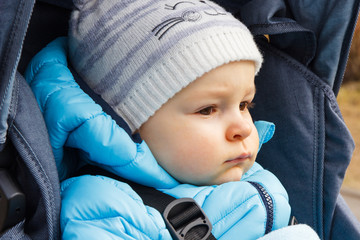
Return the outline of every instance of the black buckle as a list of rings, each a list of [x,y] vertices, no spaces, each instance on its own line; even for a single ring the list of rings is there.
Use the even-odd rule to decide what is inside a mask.
[[[163,213],[163,217],[170,233],[175,240],[189,239],[191,235],[197,235],[196,239],[202,240],[206,239],[210,236],[212,228],[212,224],[211,223],[203,211],[198,205],[192,198],[181,198],[173,201],[167,206]]]
[[[0,232],[15,225],[25,218],[25,194],[21,191],[19,187],[6,169],[0,169]]]

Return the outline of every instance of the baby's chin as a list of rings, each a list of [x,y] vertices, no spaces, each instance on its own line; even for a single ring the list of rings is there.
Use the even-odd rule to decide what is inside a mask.
[[[223,180],[216,181],[216,183],[212,185],[219,185],[230,182],[236,182],[241,180],[242,176],[241,174],[240,176],[236,176],[228,178],[222,179]]]
[[[240,181],[245,173],[249,170],[250,166],[248,167],[234,167],[230,169],[225,173],[215,180],[213,185],[218,185],[223,184],[229,182],[235,182]]]
[[[207,186],[220,185],[229,182],[233,182],[240,181],[242,177],[243,174],[241,173],[244,171],[237,171],[237,173],[235,174],[220,176],[218,178],[208,179],[200,179],[186,182],[182,182],[185,183],[190,184],[198,186]]]

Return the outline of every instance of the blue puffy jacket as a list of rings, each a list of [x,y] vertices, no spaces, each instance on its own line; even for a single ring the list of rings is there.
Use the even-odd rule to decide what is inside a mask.
[[[276,177],[256,163],[243,177],[241,181],[202,187],[179,183],[157,164],[145,142],[138,144],[133,142],[126,132],[121,128],[86,94],[78,86],[67,66],[67,38],[59,38],[52,42],[33,58],[26,71],[25,76],[35,95],[46,122],[60,178],[64,180],[61,185],[62,208],[61,215],[62,239],[172,239],[159,212],[151,207],[144,205],[140,197],[127,184],[107,177],[86,175],[79,177],[68,178],[74,170],[86,163],[97,165],[132,181],[156,188],[177,198],[191,197],[200,205],[207,215],[213,226],[212,234],[218,239],[256,239],[264,235],[267,224],[271,221],[272,231],[288,225],[290,210],[287,193]],[[271,138],[273,133],[273,125],[266,122],[257,122],[256,126],[258,130],[261,144]],[[268,218],[268,206],[257,189],[250,182],[256,182],[271,196],[273,203],[273,219]],[[73,157],[64,155],[64,147],[79,148],[81,161],[77,162]]]

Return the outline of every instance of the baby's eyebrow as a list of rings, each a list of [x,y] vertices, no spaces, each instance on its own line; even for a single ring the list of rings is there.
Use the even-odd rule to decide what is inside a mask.
[[[227,89],[215,88],[210,88],[212,89],[207,89],[203,90],[198,94],[200,95],[204,95],[214,97],[221,97],[229,94],[229,91]]]
[[[204,97],[221,98],[233,93],[229,93],[229,90],[226,88],[216,87],[213,88],[207,88],[200,91],[196,92],[195,96],[198,97]],[[247,88],[244,93],[244,96],[246,96],[250,95],[255,96],[256,92],[256,88],[254,84],[253,86],[247,87]]]

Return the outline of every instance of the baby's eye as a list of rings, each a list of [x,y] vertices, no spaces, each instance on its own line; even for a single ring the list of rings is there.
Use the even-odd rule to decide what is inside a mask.
[[[247,109],[253,108],[255,104],[251,102],[241,102],[239,106],[240,111],[243,111]]]
[[[203,115],[210,115],[214,112],[214,108],[213,106],[209,106],[209,107],[204,108],[197,112],[200,114]]]

